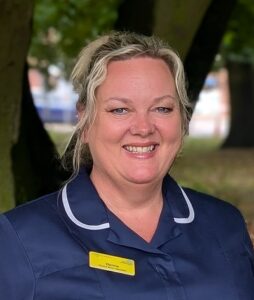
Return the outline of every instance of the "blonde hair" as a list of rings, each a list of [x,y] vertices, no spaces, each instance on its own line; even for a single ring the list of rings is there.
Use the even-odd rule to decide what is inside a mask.
[[[84,132],[88,130],[94,120],[96,112],[96,90],[106,78],[107,70],[107,66],[110,61],[125,60],[130,58],[143,56],[162,59],[168,66],[174,78],[182,120],[183,135],[188,134],[188,129],[190,117],[188,113],[190,106],[186,91],[186,85],[183,65],[179,57],[175,51],[163,41],[156,37],[152,36],[150,37],[134,33],[126,32],[113,32],[108,35],[102,36],[98,38],[82,50],[72,72],[71,77],[74,89],[78,94],[77,108],[79,112],[80,117],[70,142],[67,147],[65,158],[71,156],[73,173],[77,173],[82,165],[91,163],[91,158],[88,147],[84,143],[83,136]]]

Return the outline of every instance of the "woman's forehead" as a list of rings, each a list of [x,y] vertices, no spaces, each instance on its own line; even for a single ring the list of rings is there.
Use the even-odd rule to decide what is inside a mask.
[[[174,96],[175,84],[173,76],[167,65],[164,61],[160,59],[156,59],[148,57],[136,58],[120,61],[113,61],[108,64],[107,73],[103,81],[98,88],[101,92],[106,93],[125,92],[132,93],[150,91],[154,90],[156,94],[159,90],[161,95],[156,95],[153,97],[160,97],[167,94]]]

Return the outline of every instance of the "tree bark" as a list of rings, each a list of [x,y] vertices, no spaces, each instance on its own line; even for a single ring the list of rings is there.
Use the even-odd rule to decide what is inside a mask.
[[[62,181],[67,178],[61,167],[60,161],[55,146],[46,132],[34,106],[28,79],[28,66],[24,67],[23,87],[21,109],[21,115],[19,135],[17,143],[14,146],[12,150],[12,156],[14,180],[16,205],[18,205],[22,203],[58,189]]]
[[[199,28],[205,14],[210,4],[214,0],[157,0],[154,11],[154,26],[153,33],[158,36],[167,41],[173,48],[177,50],[183,61],[188,53],[192,44],[192,42]]]
[[[31,33],[31,27],[33,8],[33,0],[27,0],[19,1],[17,0],[0,0],[0,38],[1,42],[0,53],[0,99],[1,103],[0,108],[0,149],[1,153],[0,158],[0,210],[5,210],[14,206],[15,202],[15,198],[14,181],[12,169],[11,151],[13,144],[18,140],[20,117],[20,108],[23,70],[29,44]]]
[[[155,0],[125,0],[119,5],[118,12],[118,18],[115,24],[114,28],[117,30],[125,30],[147,35],[151,35],[153,31],[154,15],[154,8]]]
[[[222,146],[223,148],[230,147],[254,147],[254,130],[253,132],[254,124],[254,69],[252,63],[243,62],[239,62],[230,60],[227,62],[227,66],[229,77],[229,87],[230,91],[231,111],[230,129],[229,133]]]
[[[226,30],[229,19],[236,4],[237,0],[213,0],[208,7],[198,28],[192,41],[188,52],[185,57],[184,63],[189,85],[189,96],[192,102],[195,104],[198,98],[198,96],[203,86],[203,84],[208,73],[211,69],[215,56],[218,52],[221,41]]]
[[[55,147],[44,128],[42,123],[37,114],[33,101],[28,81],[26,62],[27,55],[31,34],[33,10],[33,0],[26,0],[20,1],[16,0],[0,1],[0,38],[2,47],[0,47],[0,98],[1,102],[0,109],[0,147],[1,151],[0,160],[0,211],[5,211],[21,203],[57,189],[62,181],[67,176],[61,168]]]

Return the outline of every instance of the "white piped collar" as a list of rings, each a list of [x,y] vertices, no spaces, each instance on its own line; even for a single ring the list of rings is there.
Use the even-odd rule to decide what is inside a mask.
[[[62,199],[63,207],[69,219],[76,225],[84,229],[91,230],[101,230],[105,229],[110,228],[110,224],[108,222],[96,225],[89,225],[82,222],[76,218],[71,209],[68,198],[67,194],[67,190],[68,184],[66,184],[62,190]],[[181,192],[186,204],[188,208],[189,213],[188,217],[184,218],[177,218],[175,217],[173,218],[176,223],[183,224],[188,224],[194,221],[195,215],[193,207],[188,197],[184,191],[180,186],[178,186]]]
[[[179,187],[186,202],[189,212],[189,216],[186,218],[174,218],[174,221],[177,223],[183,224],[187,224],[193,222],[193,221],[195,217],[195,215],[193,207],[188,197],[183,189],[179,186]]]
[[[65,211],[70,220],[75,224],[80,227],[89,230],[99,230],[106,229],[110,227],[110,225],[109,223],[105,223],[97,225],[90,225],[83,223],[76,218],[73,213],[70,207],[67,194],[67,183],[62,190],[62,200]]]

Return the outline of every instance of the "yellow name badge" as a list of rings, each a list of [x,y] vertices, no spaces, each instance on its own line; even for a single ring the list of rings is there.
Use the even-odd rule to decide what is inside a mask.
[[[135,274],[135,264],[134,260],[129,259],[110,255],[91,251],[89,253],[89,266],[93,268],[119,273],[127,275],[134,276]]]

